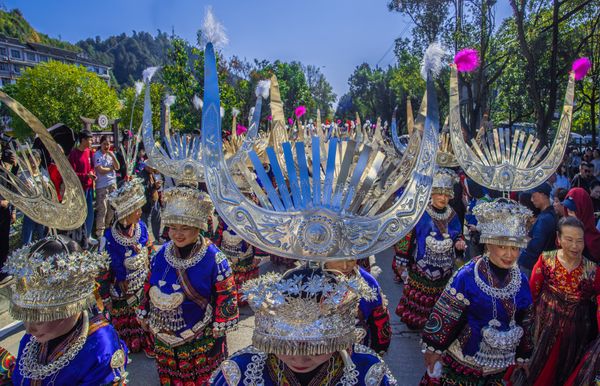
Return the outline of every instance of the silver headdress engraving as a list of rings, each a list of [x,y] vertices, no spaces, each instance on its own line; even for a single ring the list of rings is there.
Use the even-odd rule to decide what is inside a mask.
[[[205,51],[205,70],[203,124],[203,160],[208,190],[221,217],[248,242],[268,252],[285,257],[313,260],[358,258],[376,253],[390,246],[407,233],[419,219],[429,200],[438,141],[439,124],[437,103],[432,82],[428,82],[427,114],[424,126],[422,145],[402,196],[387,207],[370,197],[380,176],[385,156],[376,146],[365,144],[358,146],[356,141],[331,138],[325,144],[320,136],[310,136],[310,153],[304,141],[287,142],[287,132],[274,121],[276,131],[266,151],[275,185],[257,155],[252,149],[241,157],[249,157],[263,189],[253,191],[261,205],[256,204],[245,196],[236,185],[224,159],[222,145],[219,91],[213,47],[209,42]],[[373,210],[377,205],[384,210]],[[275,98],[271,88],[271,99]],[[389,196],[380,195],[387,200]]]

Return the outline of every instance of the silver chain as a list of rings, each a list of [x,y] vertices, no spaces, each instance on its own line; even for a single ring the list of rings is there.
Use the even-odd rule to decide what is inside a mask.
[[[491,268],[489,264],[489,257],[486,255],[479,259],[475,265],[474,274],[476,284],[484,293],[491,297],[504,300],[514,298],[520,289],[522,279],[518,267],[514,266],[510,269],[511,278],[509,284],[502,288],[497,288],[492,285],[491,276],[489,272]],[[482,280],[479,274],[479,268],[481,261],[485,261],[488,272],[488,279],[490,281],[489,285]]]
[[[33,335],[27,344],[26,344],[19,361],[19,370],[23,377],[27,379],[42,380],[57,373],[68,365],[79,353],[85,344],[87,339],[89,327],[88,311],[83,311],[83,324],[80,335],[64,353],[56,360],[45,365],[39,363],[39,358],[41,345]]]
[[[436,212],[433,207],[434,206],[430,205],[426,207],[426,210],[430,217],[435,220],[440,221],[445,221],[449,219],[452,214],[452,209],[448,206],[445,207],[444,212],[440,213]]]
[[[173,242],[167,245],[164,256],[169,265],[176,269],[181,270],[185,270],[195,265],[201,261],[204,257],[206,253],[207,249],[207,245],[201,237],[200,241],[202,244],[202,248],[196,253],[190,257],[185,259],[178,258],[175,254],[174,250],[175,246]]]
[[[138,244],[141,237],[141,227],[139,223],[133,224],[134,228],[134,233],[132,237],[125,236],[118,230],[116,226],[117,222],[115,222],[111,228],[111,232],[115,241],[119,244],[123,246],[133,246]]]

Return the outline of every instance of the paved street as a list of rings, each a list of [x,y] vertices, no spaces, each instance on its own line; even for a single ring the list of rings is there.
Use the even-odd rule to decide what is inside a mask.
[[[398,302],[402,287],[393,282],[393,275],[391,271],[391,263],[392,251],[388,250],[377,257],[377,265],[381,267],[383,272],[378,279],[389,302],[393,333],[391,347],[385,358],[393,373],[400,385],[417,385],[424,371],[424,367],[419,346],[419,335],[406,329],[397,316],[393,312]],[[130,365],[128,369],[130,374],[129,378],[131,386],[152,386],[159,385],[153,360],[147,359],[143,354],[134,354]],[[254,320],[252,312],[248,306],[241,310],[241,321],[237,330],[228,335],[229,348],[232,353],[250,344]],[[0,346],[4,347],[13,353],[17,353],[19,340],[23,334],[23,330],[0,341]],[[274,269],[269,261],[261,266],[261,273]],[[6,315],[0,315],[0,320],[8,319]]]

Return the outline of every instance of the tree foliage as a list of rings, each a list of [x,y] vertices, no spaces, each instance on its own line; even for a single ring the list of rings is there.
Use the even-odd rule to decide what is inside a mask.
[[[13,86],[5,90],[40,119],[43,124],[48,127],[60,122],[77,131],[83,126],[80,116],[95,118],[102,114],[106,115],[109,119],[118,117],[121,106],[114,89],[96,75],[83,67],[52,61],[25,70],[22,75]],[[21,120],[14,116],[13,128],[17,137],[25,137],[31,134],[30,128]]]

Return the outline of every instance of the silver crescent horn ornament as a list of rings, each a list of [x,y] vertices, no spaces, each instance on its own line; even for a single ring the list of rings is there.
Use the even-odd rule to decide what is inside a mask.
[[[374,254],[391,246],[408,233],[418,221],[429,202],[438,142],[439,118],[433,82],[428,79],[428,113],[424,123],[423,139],[418,158],[401,196],[375,215],[365,214],[365,207],[372,207],[371,197],[367,194],[381,172],[382,153],[366,144],[360,147],[347,146],[342,154],[339,138],[332,138],[327,143],[325,168],[318,162],[307,162],[307,159],[321,160],[321,136],[311,136],[311,157],[307,157],[304,141],[280,143],[282,154],[276,154],[272,146],[267,149],[271,174],[267,173],[259,158],[252,149],[248,154],[263,190],[257,193],[268,196],[269,207],[259,206],[241,192],[236,185],[224,158],[221,134],[220,99],[214,49],[212,44],[208,43],[205,50],[203,129],[202,159],[208,192],[220,216],[245,240],[271,254],[290,258],[317,261],[358,258]]]
[[[467,175],[479,184],[491,189],[502,191],[523,191],[536,187],[548,179],[555,171],[562,161],[569,139],[572,120],[575,76],[570,74],[565,96],[563,110],[554,142],[544,158],[540,159],[545,149],[537,150],[540,143],[533,135],[517,130],[511,135],[509,131],[502,128],[494,130],[486,135],[481,142],[473,140],[471,146],[467,146],[464,140],[460,116],[460,106],[457,69],[455,64],[451,66],[450,87],[450,128],[452,145],[456,159]]]
[[[85,220],[87,213],[85,209],[87,206],[82,186],[62,149],[54,140],[40,120],[22,105],[0,90],[0,100],[26,123],[40,139],[48,151],[55,163],[64,183],[64,190],[62,201],[58,201],[54,188],[42,180],[32,179],[30,184],[23,184],[20,179],[9,172],[0,174],[0,194],[35,222],[42,224],[52,229],[65,230],[72,230],[80,227]],[[20,156],[16,158],[22,170],[27,171],[33,176],[34,168],[24,156],[22,160]]]
[[[177,184],[192,185],[204,181],[204,168],[202,162],[201,139],[197,136],[176,133],[170,133],[163,139],[164,147],[155,139],[152,118],[152,110],[150,92],[150,78],[146,78],[145,83],[145,93],[142,128],[144,147],[148,157],[148,164],[163,174],[173,178]],[[234,165],[239,162],[242,154],[252,148],[258,136],[258,121],[260,117],[262,98],[258,96],[252,124],[238,152],[228,161],[228,165]],[[208,108],[205,103],[204,109]]]

